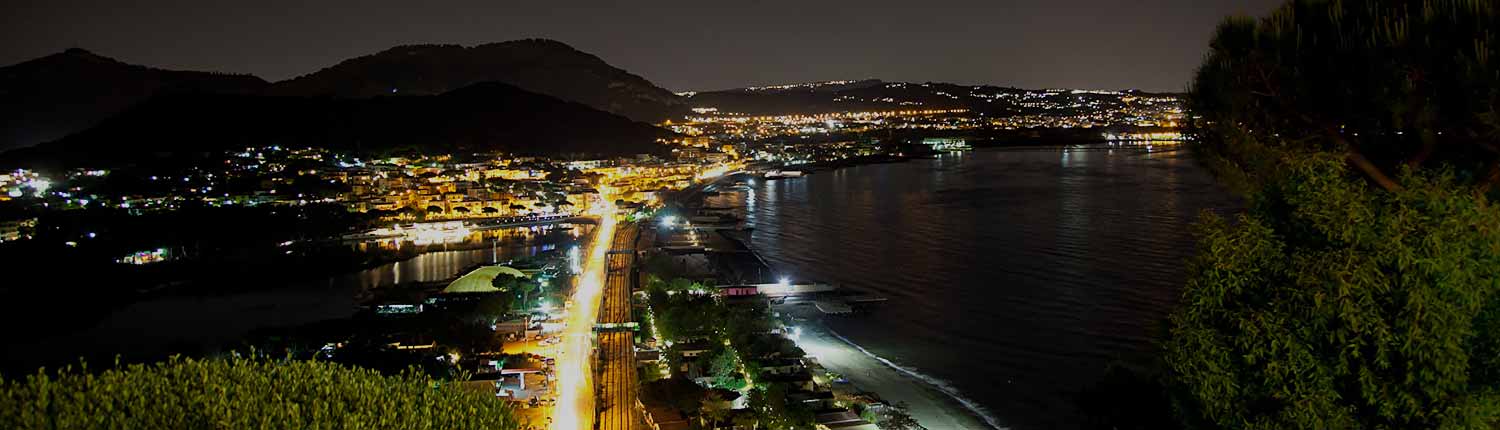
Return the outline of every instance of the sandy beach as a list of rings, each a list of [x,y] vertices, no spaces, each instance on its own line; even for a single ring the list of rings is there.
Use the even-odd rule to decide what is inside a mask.
[[[906,405],[912,417],[928,430],[953,429],[974,429],[979,430],[1004,429],[991,417],[988,421],[963,403],[953,390],[925,381],[916,370],[903,369],[849,342],[830,330],[819,321],[820,316],[809,305],[779,305],[776,311],[795,316],[804,322],[798,323],[802,331],[797,344],[828,370],[842,375],[860,391],[872,392],[888,403]]]

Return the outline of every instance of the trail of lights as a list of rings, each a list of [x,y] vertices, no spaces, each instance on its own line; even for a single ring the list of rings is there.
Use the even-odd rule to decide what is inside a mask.
[[[589,244],[581,275],[577,277],[571,306],[566,315],[567,325],[563,334],[562,355],[557,360],[556,372],[559,391],[558,400],[553,411],[551,428],[555,430],[589,429],[593,427],[594,413],[594,392],[590,359],[592,329],[596,321],[606,274],[608,268],[607,257],[617,225],[611,198],[605,198],[598,215],[600,221]]]

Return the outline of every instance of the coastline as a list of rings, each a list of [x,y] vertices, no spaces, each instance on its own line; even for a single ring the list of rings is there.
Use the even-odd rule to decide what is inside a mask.
[[[838,384],[836,390],[872,396],[892,405],[904,405],[911,417],[927,430],[971,429],[980,430],[1006,430],[996,418],[987,414],[983,407],[964,397],[955,389],[937,380],[878,356],[832,330],[823,323],[823,316],[806,301],[772,306],[774,310],[791,317],[803,328],[797,344],[827,370],[844,376],[848,384]],[[736,175],[728,175],[681,190],[666,200],[679,203],[701,202],[701,192],[704,187],[729,180]],[[767,264],[747,239],[730,238],[752,253],[762,265]],[[904,157],[900,159],[840,166],[831,170],[855,165],[910,161],[916,157]]]
[[[965,398],[953,388],[940,385],[941,381],[931,380],[913,370],[904,368],[864,349],[826,326],[815,311],[802,304],[778,305],[777,310],[803,321],[801,335],[796,343],[827,370],[844,376],[849,382],[842,387],[850,392],[871,394],[890,404],[902,404],[918,423],[929,430],[948,429],[985,429],[1004,430],[995,418],[987,415],[980,406]]]

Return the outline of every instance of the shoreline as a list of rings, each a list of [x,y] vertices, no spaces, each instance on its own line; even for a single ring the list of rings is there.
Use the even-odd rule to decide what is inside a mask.
[[[796,304],[782,306],[777,310],[807,322],[797,344],[827,370],[842,375],[849,381],[844,387],[854,392],[870,394],[892,405],[903,404],[911,416],[921,425],[929,430],[946,429],[985,429],[1002,430],[1007,429],[978,404],[964,397],[955,389],[916,370],[905,368],[871,352],[829,328],[816,313]]]
[[[911,416],[920,425],[929,430],[968,429],[985,430],[1007,430],[982,407],[942,381],[901,366],[875,354],[832,330],[823,321],[824,316],[802,303],[774,305],[773,309],[806,324],[797,344],[827,370],[844,376],[850,383],[841,385],[843,389],[872,396],[892,405],[903,404]],[[702,199],[701,190],[707,186],[727,181],[736,175],[726,175],[680,191],[666,200],[683,205],[689,201]],[[755,256],[761,265],[769,265],[747,239],[732,239]],[[871,164],[908,161],[918,158],[908,157],[904,159]]]

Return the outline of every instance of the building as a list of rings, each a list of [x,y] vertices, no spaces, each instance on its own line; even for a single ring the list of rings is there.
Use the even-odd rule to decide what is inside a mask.
[[[674,409],[664,406],[645,406],[638,398],[637,405],[642,411],[648,428],[655,430],[686,430],[692,427],[690,422],[680,413]]]
[[[822,413],[815,415],[815,424],[817,429],[822,430],[878,430],[877,425],[867,422],[857,414],[849,410],[841,410],[834,412]]]
[[[948,151],[968,149],[969,146],[964,138],[925,138],[920,142],[924,145],[929,147],[934,151]]]
[[[37,218],[28,218],[12,220],[0,221],[0,243],[20,240],[25,239],[29,239],[37,223]]]
[[[524,272],[507,266],[494,265],[482,267],[474,270],[450,283],[442,292],[446,294],[465,293],[493,293],[502,291],[493,286],[493,280],[501,274],[530,279]]]
[[[816,283],[796,284],[787,282],[783,283],[750,284],[721,286],[717,289],[722,296],[727,297],[749,296],[759,294],[771,297],[781,297],[808,294],[833,292],[837,289],[832,285]]]

